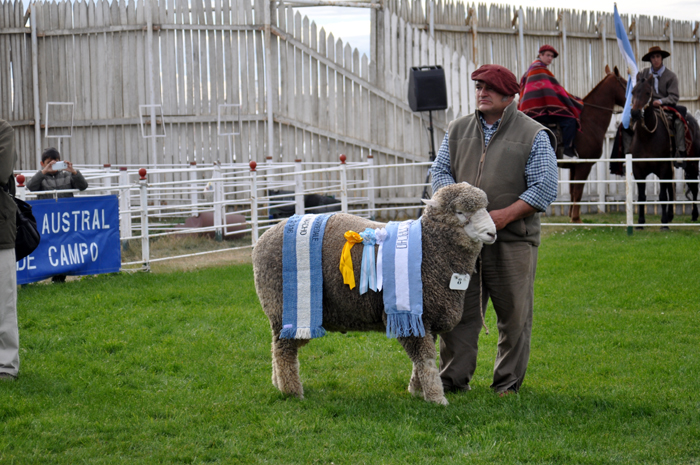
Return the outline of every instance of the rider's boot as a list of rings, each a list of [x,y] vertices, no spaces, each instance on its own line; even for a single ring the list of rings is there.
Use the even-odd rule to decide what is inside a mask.
[[[563,158],[566,159],[578,159],[579,157],[576,151],[573,147],[565,147],[563,153]]]
[[[674,118],[675,139],[677,151],[677,158],[685,158],[687,155],[686,151],[685,134],[685,127],[683,122],[678,118]],[[685,169],[686,165],[686,161],[685,160],[681,161],[674,161],[673,163],[675,168],[681,168]]]

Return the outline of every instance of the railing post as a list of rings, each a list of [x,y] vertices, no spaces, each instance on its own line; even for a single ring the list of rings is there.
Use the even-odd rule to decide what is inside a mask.
[[[625,182],[626,190],[625,188],[626,196],[626,213],[627,235],[633,235],[633,195],[634,194],[633,187],[633,180],[632,157],[631,153],[625,156]]]
[[[216,162],[213,172],[213,178],[216,179],[213,183],[214,189],[214,218],[215,234],[215,238],[218,242],[223,240],[223,232],[222,228],[223,222],[223,181],[219,179],[223,176],[220,164]]]
[[[367,161],[369,166],[368,171],[367,180],[368,178],[368,207],[370,211],[370,219],[374,220],[376,217],[375,211],[376,205],[375,178],[375,171],[374,167],[375,163],[373,155],[369,154],[367,157]]]
[[[111,194],[110,187],[111,189],[112,183],[112,179],[110,175],[111,171],[111,164],[107,163],[103,164],[103,168],[106,175],[108,175],[104,178],[103,183],[104,188],[105,186],[105,191]]]
[[[150,268],[149,263],[150,259],[149,240],[148,206],[148,185],[146,176],[148,171],[144,168],[139,169],[140,182],[139,180],[140,187],[141,221],[141,233],[142,255],[142,260],[144,263],[144,269],[149,270]]]
[[[121,238],[130,237],[132,236],[131,208],[130,199],[129,176],[126,167],[119,167],[119,200],[120,222],[120,232]]]
[[[300,172],[302,171],[302,159],[296,159],[294,167],[295,173],[294,177],[295,181],[295,201],[296,205],[295,212],[298,215],[303,215],[305,212],[304,197],[304,193],[303,176]]]
[[[24,183],[26,179],[24,175],[20,174],[16,177],[17,186],[16,189],[16,197],[20,198],[22,201],[26,200],[26,188],[24,184]]]
[[[597,180],[598,178],[597,190],[599,198],[598,211],[600,213],[605,213],[605,200],[607,187],[607,183],[602,182],[603,180],[607,180],[607,171],[605,168],[605,162],[601,161],[596,162],[597,174]],[[608,142],[607,137],[604,141],[604,152],[602,153],[608,154],[610,153],[608,149]]]
[[[197,190],[197,180],[196,161],[192,161],[190,164],[189,180],[191,181],[191,189],[190,194],[192,209],[192,213],[195,217],[199,214],[198,205],[199,196]]]
[[[341,192],[340,190],[341,198],[341,211],[344,213],[348,213],[348,205],[347,182],[347,170],[346,159],[347,157],[342,153],[339,158],[340,160],[340,174]]]
[[[258,237],[258,209],[257,174],[256,168],[257,164],[254,160],[249,163],[251,175],[251,188],[250,192],[251,214],[251,229],[252,243],[253,247],[257,243]]]

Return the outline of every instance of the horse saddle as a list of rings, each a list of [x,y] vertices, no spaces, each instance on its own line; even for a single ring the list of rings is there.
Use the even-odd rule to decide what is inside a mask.
[[[556,156],[557,160],[563,159],[564,144],[563,141],[563,132],[559,123],[550,122],[543,125],[551,130],[554,135],[556,139],[557,147],[555,151]]]
[[[685,106],[677,105],[671,106],[662,106],[670,128],[673,128],[675,118],[679,119],[684,124],[684,133],[686,145],[688,149],[687,154],[691,156],[693,138],[692,133],[686,119],[687,109]],[[670,135],[672,142],[672,153],[676,152],[677,144],[675,140],[676,135],[674,130],[670,130]]]

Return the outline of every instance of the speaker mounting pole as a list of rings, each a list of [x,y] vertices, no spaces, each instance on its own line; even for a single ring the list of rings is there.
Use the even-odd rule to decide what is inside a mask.
[[[437,110],[445,110],[448,108],[445,75],[444,69],[440,66],[423,66],[419,67],[412,67],[409,75],[408,98],[409,105],[412,111],[417,112],[429,111],[429,127],[427,128],[430,134],[430,145],[429,158],[431,162],[435,161],[437,153],[435,149],[434,134],[434,129],[432,115],[432,111]],[[425,185],[422,195],[422,199],[429,199],[427,183],[429,183],[430,175],[429,169],[426,178]]]

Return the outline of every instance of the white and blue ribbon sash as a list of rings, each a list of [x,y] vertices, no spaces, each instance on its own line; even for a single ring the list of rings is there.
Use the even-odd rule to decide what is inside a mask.
[[[376,265],[376,284],[378,292],[382,290],[383,286],[383,262],[382,258],[383,252],[383,244],[387,237],[387,233],[385,228],[376,228],[375,231],[375,236],[376,242],[379,246],[377,254]]]
[[[323,237],[327,220],[331,215],[319,215],[309,214],[303,216],[295,215],[290,218],[285,226],[283,236],[283,327],[280,337],[291,339],[309,339],[324,336],[325,332],[322,325],[323,276],[322,271],[322,251]]]
[[[366,293],[370,288],[377,293],[377,281],[374,248],[376,241],[374,228],[366,228],[360,235],[363,240],[363,252],[361,266],[361,272],[359,293],[362,295]]]
[[[418,336],[423,337],[425,333],[422,318],[423,302],[421,273],[422,251],[421,225],[420,221],[409,220],[400,223],[391,222],[386,226],[387,236],[382,248],[382,273],[384,282],[383,293],[384,306],[387,317],[387,337],[401,337]]]

